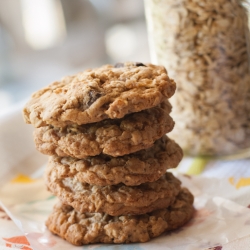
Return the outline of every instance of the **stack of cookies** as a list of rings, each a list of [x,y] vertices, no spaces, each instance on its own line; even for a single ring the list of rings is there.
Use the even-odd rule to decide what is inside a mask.
[[[167,231],[180,227],[192,217],[193,209],[193,195],[186,189],[181,187],[181,182],[166,169],[175,168],[181,160],[183,155],[180,147],[165,135],[174,128],[174,122],[170,116],[171,106],[168,100],[174,93],[176,86],[174,81],[169,78],[164,67],[150,64],[134,63],[129,62],[124,64],[106,65],[97,69],[87,70],[79,74],[62,79],[35,93],[24,109],[25,122],[35,125],[34,138],[37,149],[41,152],[50,156],[45,175],[46,185],[51,192],[58,197],[60,201],[54,208],[46,223],[49,230],[75,245],[79,245],[98,242],[113,243],[145,242]]]

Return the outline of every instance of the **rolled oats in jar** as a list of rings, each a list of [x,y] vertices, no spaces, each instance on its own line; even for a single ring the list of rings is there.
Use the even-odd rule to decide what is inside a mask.
[[[248,1],[237,0],[145,0],[145,8],[152,62],[157,64],[161,64],[165,66],[169,74],[177,83],[177,92],[170,100],[173,106],[172,116],[176,124],[171,136],[179,143],[187,154],[194,155],[207,155],[218,156],[231,155],[246,151],[250,152],[250,89],[249,58],[249,38]]]

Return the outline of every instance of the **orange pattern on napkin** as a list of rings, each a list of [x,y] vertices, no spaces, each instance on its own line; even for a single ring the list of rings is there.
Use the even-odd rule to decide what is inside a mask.
[[[245,178],[245,177],[240,178],[237,182],[236,184],[234,177],[230,177],[229,180],[230,184],[231,184],[237,188],[235,189],[238,189],[242,187],[249,186],[250,186],[250,177]]]
[[[14,183],[30,183],[36,181],[28,176],[21,174],[18,175],[18,176],[14,178],[11,182]]]
[[[15,248],[19,248],[23,250],[32,250],[32,247],[31,249],[30,244],[25,236],[17,236],[15,237],[8,238],[4,238],[2,239],[6,241],[6,247],[10,247],[10,248],[14,247]]]

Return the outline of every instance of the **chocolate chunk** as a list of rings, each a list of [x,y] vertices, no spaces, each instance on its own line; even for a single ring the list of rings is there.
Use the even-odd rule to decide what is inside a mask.
[[[137,63],[136,61],[135,66],[139,66],[137,67],[142,66],[146,67],[147,66],[142,63],[138,62]]]
[[[102,96],[102,94],[98,92],[97,92],[94,90],[90,90],[88,94],[89,94],[89,101],[87,103],[88,106],[91,106],[96,100]]]
[[[119,68],[124,67],[124,63],[117,63],[113,66],[116,68]],[[142,66],[146,67],[146,65],[143,65],[145,64],[139,62],[135,62],[134,65],[135,66],[140,67],[138,66]]]
[[[124,67],[124,63],[116,63],[114,66],[115,68],[119,68]]]

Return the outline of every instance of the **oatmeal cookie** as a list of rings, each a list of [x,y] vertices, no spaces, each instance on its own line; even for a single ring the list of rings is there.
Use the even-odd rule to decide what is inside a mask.
[[[32,124],[36,127],[44,126],[49,124],[58,127],[63,127],[70,124],[78,124],[78,125],[97,122],[108,118],[115,119],[121,118],[130,113],[136,112],[156,106],[166,99],[171,97],[174,93],[176,88],[175,82],[169,78],[166,69],[162,66],[158,66],[150,64],[133,63],[129,62],[127,63],[114,65],[105,65],[99,68],[87,70],[76,75],[67,77],[57,82],[55,82],[33,94],[30,101],[26,105],[23,111],[25,121]]]
[[[152,182],[158,179],[165,173],[167,169],[174,168],[179,164],[183,156],[181,148],[173,141],[166,136],[156,141],[152,147],[148,149],[139,151],[138,152],[120,157],[113,157],[102,154],[97,156],[84,158],[85,159],[77,159],[69,157],[59,157],[53,156],[49,158],[49,162],[50,174],[59,178],[74,177],[80,182],[85,182],[90,184],[103,186],[108,185],[115,185],[121,183],[123,183],[128,186],[135,186],[147,182]]]
[[[119,156],[132,153],[152,146],[155,141],[172,130],[174,126],[174,122],[169,115],[171,108],[171,104],[167,101],[158,106],[136,113],[129,114],[122,119],[109,119],[94,123],[82,125],[73,125],[62,128],[58,128],[51,126],[36,128],[34,132],[34,139],[37,149],[42,153],[49,155],[56,155],[61,157],[68,156],[80,159],[89,156],[99,155],[101,153],[107,154],[113,156]]]
[[[46,221],[46,225],[51,232],[58,235],[69,242],[75,245],[82,245],[92,243],[120,243],[141,242],[145,242],[160,235],[164,232],[178,228],[182,226],[190,220],[194,212],[193,203],[193,196],[187,189],[183,188],[178,195],[174,203],[167,208],[154,211],[153,212],[141,215],[128,215],[116,216],[114,217],[104,213],[80,213],[76,211],[70,205],[64,205],[60,203],[56,204],[52,213]]]
[[[122,184],[103,186],[91,185],[87,183],[79,182],[76,177],[66,177],[58,178],[53,172],[51,166],[46,169],[45,179],[48,189],[64,203],[73,206],[78,211],[82,213],[85,212],[103,212],[115,216],[129,214],[143,214],[158,209],[165,208],[173,203],[180,190],[180,186],[181,182],[170,173],[167,173],[155,182],[144,183],[138,186],[130,187],[132,186],[126,186]]]

